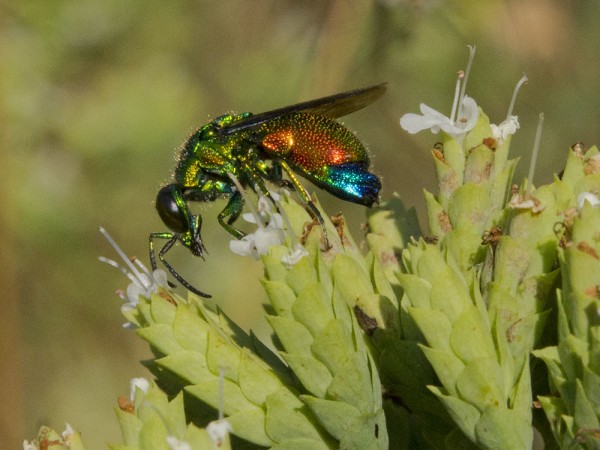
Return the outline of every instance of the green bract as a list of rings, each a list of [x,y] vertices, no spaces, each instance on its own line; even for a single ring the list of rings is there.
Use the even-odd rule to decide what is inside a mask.
[[[569,151],[564,172],[549,184],[533,187],[530,180],[511,186],[516,161],[508,159],[510,132],[496,139],[487,117],[480,109],[474,127],[455,138],[445,134],[433,153],[439,193],[425,192],[429,231],[422,236],[414,210],[407,210],[397,196],[369,212],[366,255],[353,240],[341,215],[323,220],[328,239],[302,206],[285,196],[277,205],[287,227],[285,245],[272,246],[262,257],[269,324],[274,332],[273,343],[265,344],[243,331],[210,301],[192,294],[185,300],[164,287],[151,294],[162,278],[155,275],[138,300],[131,298],[123,314],[154,352],[154,359],[145,363],[157,379],[147,392],[137,389],[133,402],[122,402],[117,412],[125,443],[112,448],[212,448],[215,438],[209,434],[219,414],[231,428],[231,445],[288,449],[452,449],[459,448],[532,449],[536,428],[547,447],[600,449],[600,206],[600,154],[594,146],[585,153],[579,146]],[[75,432],[71,448],[82,448]],[[230,445],[226,431],[221,445]]]

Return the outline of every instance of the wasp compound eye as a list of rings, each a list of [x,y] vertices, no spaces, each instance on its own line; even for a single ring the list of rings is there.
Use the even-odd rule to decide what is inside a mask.
[[[189,231],[189,227],[187,215],[184,210],[185,206],[181,191],[175,184],[170,184],[160,189],[156,198],[156,208],[164,224],[172,231],[178,233],[184,233]]]

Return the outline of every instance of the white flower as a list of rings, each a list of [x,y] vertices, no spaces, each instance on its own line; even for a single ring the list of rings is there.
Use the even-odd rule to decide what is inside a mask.
[[[150,383],[146,378],[140,377],[142,378],[134,378],[130,380],[130,394],[129,398],[131,402],[135,400],[135,394],[137,389],[141,390],[142,392],[147,393],[150,388]]]
[[[70,446],[71,440],[75,432],[71,425],[69,423],[65,423],[65,429],[61,434],[63,441],[68,445],[66,446]]]
[[[168,289],[168,284],[166,272],[162,270],[158,269],[152,272],[141,263],[137,258],[133,259],[129,259],[104,228],[100,226],[99,230],[120,256],[126,267],[113,260],[103,257],[99,257],[99,260],[108,264],[118,269],[131,280],[126,290],[126,295],[121,289],[117,293],[120,298],[128,302],[121,307],[122,312],[126,312],[136,308],[140,295],[148,299],[152,294],[157,292],[159,287]],[[131,328],[133,324],[127,323],[124,327]]]
[[[233,173],[227,173],[250,208],[252,212],[243,214],[243,219],[258,226],[256,231],[245,236],[239,240],[230,240],[230,251],[242,256],[250,256],[256,259],[267,253],[272,246],[286,244],[286,231],[283,225],[284,220],[291,240],[296,243],[288,255],[281,260],[289,266],[297,263],[301,258],[307,254],[306,250],[302,249],[294,233],[288,218],[280,203],[280,195],[269,191],[269,198],[265,194],[259,198],[257,210],[252,209],[244,189]]]
[[[600,198],[596,195],[590,192],[582,192],[578,197],[578,208],[579,210],[583,209],[584,205],[587,201],[590,205],[594,207],[600,204]]]
[[[530,194],[526,192],[527,193],[515,193],[512,197],[508,204],[508,207],[514,209],[530,209],[534,213],[538,213],[544,210],[545,206],[541,204],[540,200]]]
[[[171,450],[191,450],[191,447],[192,448],[190,444],[184,441],[180,440],[173,436],[168,436],[166,439],[168,445],[170,449]]]
[[[258,226],[255,232],[249,234],[238,240],[234,240],[230,241],[230,248],[232,252],[242,256],[250,256],[257,260],[262,255],[267,254],[270,248],[275,245],[279,245],[285,243],[285,233],[283,227],[283,220],[280,214],[275,211],[275,207],[269,199],[262,195],[258,202],[258,210],[251,213],[246,213],[242,216],[244,220]]]
[[[420,106],[421,115],[409,113],[401,117],[400,122],[401,127],[409,133],[413,134],[426,129],[430,129],[432,133],[437,134],[440,130],[459,140],[469,131],[473,129],[477,121],[478,115],[478,108],[475,100],[470,97],[465,96],[462,101],[462,109],[456,122],[430,107],[422,103]]]
[[[300,259],[309,254],[307,250],[298,242],[291,251],[286,255],[282,257],[282,261],[288,268],[293,266],[300,261]]]
[[[507,119],[498,125],[490,124],[490,125],[494,139],[501,141],[505,140],[509,136],[515,134],[520,127],[518,120],[518,116],[512,115]]]
[[[490,124],[493,136],[496,140],[501,142],[509,136],[513,135],[520,127],[518,120],[518,116],[512,114],[513,109],[516,101],[517,95],[521,88],[528,80],[527,76],[523,75],[515,87],[508,110],[508,112],[505,120],[498,125]]]
[[[206,428],[207,433],[217,448],[221,447],[228,434],[233,431],[230,423],[225,419],[220,419],[209,423]]]
[[[234,240],[230,241],[230,248],[232,252],[242,256],[250,256],[258,260],[260,255],[267,254],[270,248],[275,245],[280,245],[285,243],[285,233],[283,229],[283,222],[280,214],[276,213],[271,216],[267,226],[260,224],[256,231],[245,236],[239,240]],[[244,213],[244,219],[251,223],[257,222],[249,220]]]
[[[455,90],[455,94],[451,113],[450,117],[446,117],[441,113],[426,105],[421,103],[420,107],[421,115],[409,113],[401,117],[400,124],[402,128],[412,134],[426,129],[430,129],[432,133],[436,134],[443,131],[461,143],[465,135],[474,128],[478,118],[478,108],[474,99],[465,95],[466,85],[471,66],[475,52],[475,46],[469,46],[470,54],[466,72],[459,72]]]
[[[30,442],[26,440],[24,440],[23,443],[23,450],[38,450],[38,446],[36,444],[35,446],[35,441],[32,441]]]

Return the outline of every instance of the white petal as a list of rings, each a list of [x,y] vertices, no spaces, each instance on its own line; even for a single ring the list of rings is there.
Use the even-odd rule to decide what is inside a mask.
[[[180,440],[173,436],[169,436],[166,438],[167,446],[168,444],[170,450],[191,450],[191,447],[192,448],[190,444],[184,441]]]
[[[134,378],[130,380],[130,400],[133,401],[135,400],[136,389],[138,389],[145,393],[147,393],[150,388],[150,383],[146,378],[141,377],[139,378]]]
[[[578,208],[579,210],[583,209],[585,202],[589,203],[593,207],[599,204],[600,204],[600,198],[596,195],[590,192],[582,192],[578,197]]]
[[[230,250],[234,253],[243,256],[250,256],[254,258],[254,259],[258,259],[258,253],[256,250],[253,240],[253,236],[248,235],[240,240],[234,240],[230,241]]]
[[[161,269],[158,269],[153,272],[153,276],[154,280],[157,285],[165,287],[168,286],[168,282],[167,275],[165,271]]]
[[[267,228],[258,229],[254,234],[254,244],[257,251],[259,255],[267,254],[269,250],[272,246],[283,244],[285,241],[285,235],[281,229],[267,227]]]
[[[504,121],[498,125],[491,124],[492,133],[494,138],[501,141],[507,138],[507,137],[516,133],[520,126],[518,120],[518,116],[510,116],[510,118]]]
[[[211,422],[207,425],[206,430],[214,444],[220,447],[227,436],[232,430],[231,424],[225,419],[215,421]]]
[[[282,257],[282,261],[286,266],[290,267],[294,265],[300,261],[303,257],[309,254],[307,250],[302,246],[297,244],[292,251],[286,255]]]
[[[420,107],[420,112],[432,122],[446,123],[450,123],[450,119],[441,113],[425,104],[421,102]]]
[[[461,110],[461,116],[457,122],[457,126],[459,126],[465,133],[471,130],[475,127],[478,117],[478,108],[476,103],[474,99],[470,97],[465,96],[463,100],[463,106]]]
[[[256,218],[253,213],[244,213],[242,216],[243,220],[247,221],[246,222],[255,224],[257,223]]]

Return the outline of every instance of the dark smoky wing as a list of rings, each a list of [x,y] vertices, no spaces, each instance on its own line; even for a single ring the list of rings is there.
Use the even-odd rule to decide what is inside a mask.
[[[224,134],[231,134],[244,129],[255,127],[264,123],[289,114],[296,113],[309,113],[317,115],[321,115],[332,118],[338,118],[363,108],[378,99],[386,90],[387,82],[374,86],[345,92],[301,103],[254,115],[243,120],[224,127],[220,131]]]

